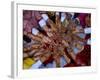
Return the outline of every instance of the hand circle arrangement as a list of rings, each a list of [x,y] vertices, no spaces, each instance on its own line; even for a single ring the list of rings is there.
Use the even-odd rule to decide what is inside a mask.
[[[91,14],[87,13],[83,13],[65,12],[54,12],[42,11],[38,11],[24,10],[23,13],[23,68],[26,69],[42,68],[46,68],[65,67],[70,67],[75,66],[73,67],[82,66],[90,66],[91,64],[91,54],[90,49],[91,49],[90,45],[91,45],[90,41],[91,37],[90,38],[91,33],[90,28],[91,30]]]

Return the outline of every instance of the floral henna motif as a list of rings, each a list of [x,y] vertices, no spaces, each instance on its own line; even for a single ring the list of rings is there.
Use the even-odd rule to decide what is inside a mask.
[[[33,35],[31,36],[34,36],[34,38],[31,37],[31,40],[32,38],[34,42],[35,39],[35,43],[31,45],[30,51],[32,51],[34,52],[30,54],[32,55],[31,56],[35,58],[36,58],[36,56],[40,57],[37,59],[41,59],[41,55],[42,57],[44,56],[45,58],[45,55],[49,54],[50,57],[51,55],[53,59],[56,63],[56,67],[61,67],[60,64],[61,64],[60,62],[60,58],[63,56],[68,64],[70,64],[73,59],[74,63],[76,60],[75,61],[76,57],[76,53],[75,55],[73,48],[77,48],[79,53],[80,52],[84,49],[84,47],[83,43],[85,43],[85,39],[80,37],[81,36],[76,35],[79,33],[83,33],[84,35],[84,31],[82,27],[78,28],[78,27],[75,23],[74,21],[69,18],[67,21],[66,17],[63,22],[60,20],[60,16],[55,12],[53,16],[55,15],[55,21],[53,21],[49,18],[48,14],[47,16],[46,14],[47,18],[45,21],[46,24],[44,26],[46,27],[42,27],[43,31],[39,32],[39,35],[35,35],[35,36]],[[29,53],[31,52],[26,53],[30,56]],[[27,56],[25,52],[25,57]],[[37,41],[38,43],[38,44],[36,43]],[[43,33],[45,32],[46,34]],[[29,36],[30,38],[30,35],[28,35]],[[38,36],[41,35],[43,36]],[[32,50],[37,50],[35,51]]]

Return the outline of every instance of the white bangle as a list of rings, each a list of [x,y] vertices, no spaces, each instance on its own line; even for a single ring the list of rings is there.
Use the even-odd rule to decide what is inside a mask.
[[[32,28],[32,33],[33,35],[37,35],[39,32],[36,28]]]
[[[59,12],[55,12],[57,13],[55,14],[59,16]]]
[[[85,28],[84,31],[84,33],[89,34],[91,33],[91,28]]]
[[[88,45],[91,45],[91,39],[88,39],[87,42]]]
[[[73,12],[69,13],[73,16],[70,18],[73,18],[75,13]]]
[[[79,18],[75,18],[79,23],[80,25],[80,21]]]
[[[62,23],[65,19],[66,18],[66,14],[65,13],[61,13],[61,21]]]
[[[47,21],[49,17],[48,16],[47,14],[42,14],[43,19],[46,21]]]
[[[43,19],[42,18],[39,22],[40,27],[43,28],[46,24],[45,20]]]

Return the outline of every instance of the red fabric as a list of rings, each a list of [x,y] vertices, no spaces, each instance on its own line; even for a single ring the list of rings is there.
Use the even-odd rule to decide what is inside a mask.
[[[44,62],[45,65],[53,61],[53,59],[51,55],[50,58]]]
[[[87,34],[85,37],[86,41],[87,40],[91,38],[91,34]]]
[[[85,20],[86,14],[82,13],[81,14],[80,13],[78,17],[80,21],[80,23],[84,28],[85,24]]]
[[[91,46],[89,45],[87,45],[85,46],[83,51],[77,54],[76,59],[77,64],[79,65],[86,66],[90,66],[91,64]]]
[[[90,14],[82,13],[80,13],[78,17],[80,21],[80,25],[81,24],[83,28],[91,26],[91,18]]]
[[[63,67],[74,67],[79,66],[75,63],[69,63],[71,64],[67,64]]]

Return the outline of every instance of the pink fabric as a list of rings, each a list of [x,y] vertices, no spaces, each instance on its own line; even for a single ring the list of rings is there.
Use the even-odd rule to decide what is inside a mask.
[[[33,26],[30,21],[26,20],[25,21],[24,19],[23,24],[24,31],[29,32],[31,32],[31,30]]]
[[[31,31],[33,27],[38,27],[38,20],[42,19],[41,18],[41,16],[39,12],[37,11],[26,10],[24,11],[23,12],[23,25],[24,31],[28,32],[32,32]]]
[[[36,20],[40,20],[42,18],[40,13],[38,12],[40,11],[32,11],[32,18],[33,16]]]
[[[25,20],[26,19],[30,19],[32,16],[32,11],[28,10],[24,10],[23,13],[23,19]]]

